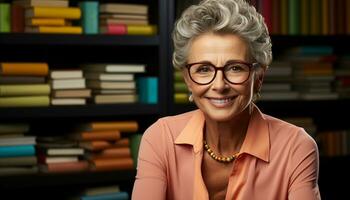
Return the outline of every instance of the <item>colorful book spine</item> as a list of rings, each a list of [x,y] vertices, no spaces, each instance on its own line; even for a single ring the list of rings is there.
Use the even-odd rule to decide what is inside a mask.
[[[1,146],[0,149],[0,157],[12,157],[27,156],[31,156],[35,155],[35,150],[34,145],[16,145],[12,146]]]
[[[141,77],[137,79],[138,88],[139,92],[139,99],[141,103],[152,104],[156,104],[158,101],[158,81],[157,77]]]
[[[0,3],[0,32],[10,32],[11,28],[11,24],[10,23],[11,19],[10,4],[8,3]]]
[[[95,1],[87,1],[83,2],[80,2],[79,5],[81,9],[82,13],[81,24],[83,28],[84,33],[87,34],[96,34],[98,33],[99,21],[99,2]]]
[[[76,8],[70,7],[66,8],[62,7],[32,7],[32,8],[25,11],[25,17],[44,18],[57,18],[76,19],[80,19],[81,15],[81,11],[80,8]]]

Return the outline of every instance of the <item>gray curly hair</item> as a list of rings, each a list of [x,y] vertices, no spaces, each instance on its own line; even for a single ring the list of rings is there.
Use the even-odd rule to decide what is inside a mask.
[[[267,67],[272,62],[272,46],[266,25],[262,16],[258,13],[254,7],[250,5],[244,0],[203,0],[197,5],[193,5],[186,9],[180,18],[176,21],[173,33],[174,52],[173,53],[173,64],[175,68],[181,69],[186,65],[189,48],[193,39],[202,34],[210,32],[219,33],[231,33],[239,36],[246,41],[250,51],[248,53],[253,62],[259,62],[263,67]]]

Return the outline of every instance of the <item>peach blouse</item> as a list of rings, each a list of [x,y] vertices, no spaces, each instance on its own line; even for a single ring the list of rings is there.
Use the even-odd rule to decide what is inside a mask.
[[[317,145],[313,139],[301,128],[264,114],[255,106],[249,124],[246,136],[238,156],[235,160],[227,187],[226,200],[251,200],[258,199],[281,200],[287,199],[294,200],[306,200],[321,199],[318,187],[318,169],[319,165]],[[209,200],[208,193],[202,177],[201,168],[201,163],[203,155],[203,130],[205,119],[203,114],[200,110],[196,110],[176,116],[165,117],[160,119],[147,129],[142,139],[139,151],[137,173],[132,195],[132,200]]]

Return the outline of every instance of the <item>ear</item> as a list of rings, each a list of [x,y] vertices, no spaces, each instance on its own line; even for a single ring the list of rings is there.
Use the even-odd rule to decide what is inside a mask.
[[[267,67],[261,67],[256,71],[256,72],[255,76],[256,75],[255,79],[254,88],[255,92],[257,92],[261,90],[262,85],[264,78],[264,77]]]

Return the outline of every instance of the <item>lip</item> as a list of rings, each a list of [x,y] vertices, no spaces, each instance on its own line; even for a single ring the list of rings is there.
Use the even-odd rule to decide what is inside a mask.
[[[207,97],[207,98],[212,105],[218,108],[222,108],[226,107],[230,105],[235,101],[233,100],[237,97],[235,96],[232,96],[228,97]]]

